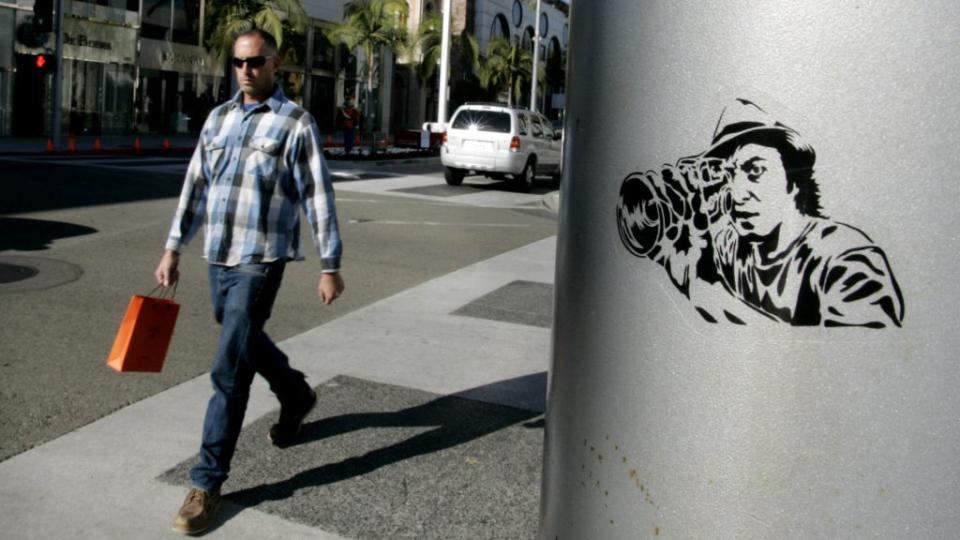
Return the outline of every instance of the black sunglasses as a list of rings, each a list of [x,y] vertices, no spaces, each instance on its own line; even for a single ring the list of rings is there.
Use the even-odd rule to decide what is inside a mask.
[[[265,65],[267,59],[272,57],[272,55],[268,56],[256,56],[244,58],[234,57],[232,59],[233,66],[237,68],[243,68],[245,63],[251,68],[259,68]]]

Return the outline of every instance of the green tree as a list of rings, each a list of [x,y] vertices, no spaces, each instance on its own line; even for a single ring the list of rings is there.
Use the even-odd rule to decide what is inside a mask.
[[[293,34],[303,34],[307,26],[309,18],[299,0],[212,0],[206,5],[210,13],[206,16],[207,26],[207,49],[216,53],[221,62],[231,57],[233,43],[236,35],[255,27],[264,30],[275,37],[282,57],[289,59],[291,48],[283,49],[285,35],[289,37]]]
[[[421,60],[416,63],[418,76],[425,82],[432,78],[438,68],[442,53],[442,20],[439,12],[430,12],[425,15],[417,32],[411,42],[413,50],[408,54],[412,59],[418,52]],[[475,37],[465,31],[458,35],[451,36],[450,47],[450,79],[461,79],[472,73],[478,73],[480,69],[480,57],[479,46]]]
[[[492,87],[499,90],[506,90],[508,94],[508,105],[513,107],[515,95],[518,99],[522,94],[525,87],[531,80],[532,60],[532,52],[523,48],[521,44],[500,38],[489,42],[487,55],[478,72],[481,85],[485,88]],[[538,86],[542,86],[542,64],[539,69]]]
[[[331,26],[325,33],[332,43],[344,45],[351,50],[361,49],[366,61],[364,74],[366,81],[365,96],[363,108],[365,117],[369,119],[373,90],[373,82],[379,66],[376,65],[376,53],[384,48],[394,51],[402,51],[409,40],[406,28],[406,20],[408,12],[407,2],[400,0],[355,0],[344,5],[344,19],[342,23]],[[367,129],[371,127],[369,122],[364,122]]]

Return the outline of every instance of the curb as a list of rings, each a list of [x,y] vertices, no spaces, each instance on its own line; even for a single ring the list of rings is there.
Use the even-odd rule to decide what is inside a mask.
[[[545,194],[541,201],[544,208],[555,215],[559,213],[560,199],[560,191],[558,190]]]

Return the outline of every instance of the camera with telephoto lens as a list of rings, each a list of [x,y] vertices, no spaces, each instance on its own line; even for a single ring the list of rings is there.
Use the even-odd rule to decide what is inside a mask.
[[[707,230],[710,225],[729,213],[732,205],[729,189],[730,176],[725,168],[726,160],[698,156],[679,160],[676,165],[665,165],[658,171],[630,174],[622,182],[617,213],[617,222],[621,239],[629,251],[637,256],[658,260],[658,255],[666,251],[671,253],[684,252],[690,247],[692,237]]]

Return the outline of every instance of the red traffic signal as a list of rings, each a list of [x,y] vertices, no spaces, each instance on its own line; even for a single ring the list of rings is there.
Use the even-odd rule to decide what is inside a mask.
[[[33,64],[37,71],[43,72],[47,72],[53,70],[55,66],[56,62],[54,56],[49,54],[39,54],[34,57]]]

